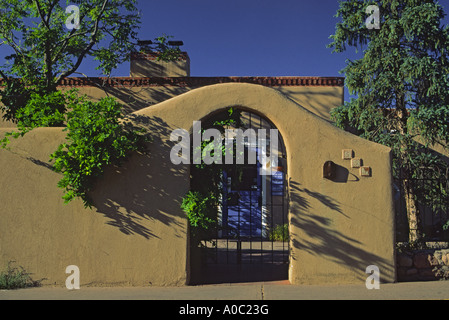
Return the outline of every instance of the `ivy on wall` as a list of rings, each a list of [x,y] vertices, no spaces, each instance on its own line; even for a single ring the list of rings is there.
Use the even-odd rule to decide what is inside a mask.
[[[193,245],[197,245],[203,240],[207,240],[214,236],[217,229],[217,214],[222,201],[222,190],[223,186],[222,181],[222,174],[225,165],[214,164],[208,165],[202,163],[192,166],[191,173],[192,177],[191,182],[191,190],[184,196],[181,207],[187,216],[189,222]],[[202,130],[201,135],[207,129],[213,128],[219,130],[223,135],[226,128],[232,127],[237,128],[242,125],[241,115],[241,111],[235,108],[229,108],[202,122]],[[210,146],[211,140],[204,140],[199,147],[201,149],[201,153]],[[224,157],[226,150],[224,146],[221,152]],[[234,151],[230,150],[234,155]]]
[[[54,153],[50,154],[50,159],[53,163],[52,167],[55,172],[62,173],[62,178],[57,185],[64,190],[63,198],[66,204],[77,198],[81,199],[85,207],[91,207],[92,203],[89,194],[93,188],[97,179],[101,177],[107,167],[111,165],[120,165],[133,151],[144,152],[146,143],[149,139],[148,134],[142,129],[137,129],[122,115],[122,105],[113,98],[108,97],[96,102],[88,100],[86,96],[79,96],[76,90],[71,90],[67,92],[56,91],[45,95],[41,94],[33,94],[24,107],[16,111],[17,129],[8,133],[0,142],[1,146],[5,149],[10,142],[10,138],[18,138],[37,127],[64,126],[63,130],[67,132],[66,142],[61,144]],[[59,112],[54,112],[58,105],[62,108]]]
[[[67,203],[78,197],[82,200],[86,207],[91,206],[91,201],[89,194],[93,187],[95,182],[104,172],[105,168],[111,165],[120,165],[125,158],[133,151],[144,151],[145,143],[148,139],[143,130],[134,130],[130,124],[125,122],[121,114],[121,106],[114,98],[106,98],[94,103],[82,98],[74,100],[69,107],[70,111],[66,113],[67,127],[63,130],[67,131],[66,143],[61,144],[51,157],[54,162],[53,169],[64,175],[57,185],[65,190],[64,199]]]

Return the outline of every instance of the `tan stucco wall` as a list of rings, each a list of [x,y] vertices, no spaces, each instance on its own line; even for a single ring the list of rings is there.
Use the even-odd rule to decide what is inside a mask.
[[[49,155],[65,140],[61,129],[37,129],[20,139],[12,141],[10,150],[0,150],[0,204],[0,264],[2,271],[8,261],[14,260],[32,274],[33,279],[47,278],[42,284],[63,286],[68,275],[64,273],[67,266],[76,265],[80,268],[81,284],[100,286],[123,285],[147,286],[182,285],[186,283],[186,222],[179,208],[179,183],[189,184],[186,177],[179,168],[174,168],[153,149],[152,155],[135,155],[122,169],[111,168],[94,193],[95,208],[86,210],[79,200],[65,206],[61,197],[63,193],[57,186],[60,176],[49,169],[48,164]]]
[[[201,87],[202,86],[153,85],[155,86],[135,86],[121,85],[119,79],[114,86],[76,86],[80,94],[84,94],[90,99],[95,101],[108,96],[115,97],[124,107],[126,113],[137,111],[170,99],[179,95]],[[303,85],[299,86],[289,85],[284,86],[275,86],[272,88],[278,90],[291,99],[313,113],[326,120],[330,120],[330,110],[343,104],[344,86],[311,86]],[[15,127],[13,123],[2,120],[0,111],[0,128],[8,128]],[[71,87],[66,86],[59,88],[62,90],[67,90]]]
[[[2,264],[13,258],[39,277],[48,277],[50,283],[63,284],[66,278],[65,267],[74,264],[80,266],[82,283],[101,285],[123,284],[142,285],[181,285],[188,281],[189,273],[187,230],[186,221],[179,207],[181,199],[189,189],[189,166],[173,166],[169,160],[171,148],[175,143],[169,141],[172,130],[182,128],[190,131],[193,121],[200,120],[218,110],[232,106],[238,106],[260,114],[272,121],[283,137],[287,151],[289,185],[291,249],[289,277],[292,284],[358,283],[363,285],[368,275],[364,273],[367,266],[376,265],[380,268],[381,280],[387,282],[395,281],[394,252],[394,219],[391,184],[390,149],[367,141],[340,130],[300,106],[277,90],[257,85],[245,84],[220,84],[197,89],[137,112],[133,116],[140,125],[148,127],[155,136],[148,155],[136,155],[120,170],[112,169],[100,183],[94,196],[97,205],[95,210],[85,210],[79,202],[64,206],[61,199],[62,193],[56,186],[59,177],[44,165],[49,155],[64,138],[59,129],[39,129],[12,143],[11,150],[0,150],[0,200],[2,204],[0,232],[0,256]],[[342,149],[352,149],[372,171],[372,177],[360,177],[357,169],[350,169],[350,160],[341,160]],[[337,181],[323,179],[322,166],[329,159],[339,165]]]
[[[330,114],[331,110],[343,104],[344,102],[344,88],[337,86],[322,87],[318,86],[286,86],[282,87],[273,87],[289,98],[309,111],[321,118],[330,122],[331,122],[331,118]]]
[[[190,77],[190,59],[186,53],[180,60],[167,62],[160,60],[159,62],[156,58],[150,59],[131,59],[130,68],[130,76],[133,77]]]
[[[357,282],[366,278],[365,269],[370,265],[377,265],[380,269],[384,281],[394,281],[394,221],[391,184],[390,149],[380,145],[374,144],[338,129],[327,122],[317,117],[275,90],[255,85],[229,84],[205,87],[136,113],[140,115],[164,120],[170,127],[190,130],[194,120],[202,119],[217,110],[237,105],[259,113],[273,122],[283,137],[287,149],[290,198],[290,230],[293,237],[291,247],[290,282],[297,284],[302,283]],[[356,157],[362,157],[365,165],[370,166],[372,171],[372,177],[361,179],[357,169],[350,169],[350,161],[341,159],[342,149],[354,149]],[[341,166],[339,170],[339,183],[322,179],[322,167],[329,159]]]

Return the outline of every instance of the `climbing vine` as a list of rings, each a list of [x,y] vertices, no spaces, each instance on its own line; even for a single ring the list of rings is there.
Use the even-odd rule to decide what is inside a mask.
[[[66,113],[66,119],[67,127],[63,130],[67,131],[66,143],[61,144],[51,157],[54,162],[53,167],[55,171],[64,175],[57,185],[65,190],[64,199],[67,203],[78,197],[82,200],[86,208],[91,206],[90,192],[94,186],[96,179],[102,175],[106,167],[110,165],[120,165],[125,158],[133,151],[145,151],[145,143],[148,139],[143,131],[134,129],[130,124],[126,122],[121,113],[121,106],[114,98],[106,98],[94,103],[81,96],[81,98],[72,99],[67,109],[72,110]]]
[[[216,218],[222,201],[222,173],[225,165],[214,164],[208,165],[202,163],[192,166],[191,171],[191,190],[184,196],[181,207],[186,214],[188,219],[194,244],[200,243],[199,241],[208,239],[213,236],[217,226]],[[235,108],[229,108],[225,111],[215,115],[211,120],[202,122],[202,133],[208,128],[214,128],[223,133],[227,127],[240,127],[241,123],[241,111]],[[210,144],[211,140],[203,140],[200,146],[202,153]],[[226,152],[224,146],[222,150],[223,156]]]

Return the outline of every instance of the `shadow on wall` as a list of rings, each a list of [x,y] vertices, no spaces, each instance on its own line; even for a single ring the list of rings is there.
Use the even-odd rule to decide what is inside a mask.
[[[338,202],[328,196],[302,188],[301,184],[296,182],[290,181],[290,200],[296,214],[290,218],[292,226],[299,229],[306,236],[302,237],[297,234],[292,234],[292,244],[293,248],[304,251],[311,255],[321,257],[353,270],[361,270],[361,276],[369,265],[374,265],[391,274],[391,264],[383,258],[362,248],[377,245],[370,242],[370,244],[363,243],[341,232],[333,226],[333,220],[316,214],[309,214],[311,207],[307,198],[312,198],[318,201],[325,206],[338,214],[343,215],[345,219],[352,219],[342,211]],[[299,259],[293,255],[291,259],[296,260]],[[365,279],[368,275],[365,277],[360,276],[360,280]]]
[[[328,122],[333,123],[330,114],[333,108],[337,107],[344,103],[344,98],[341,93],[340,88],[333,88],[332,90],[324,91],[303,90],[299,92],[294,90],[289,87],[276,88],[292,100],[306,109],[310,111],[322,119]],[[334,104],[338,103],[338,105]]]
[[[94,83],[93,85],[104,92],[108,96],[112,96],[123,103],[123,110],[125,114],[129,114],[173,98],[189,91],[190,89],[186,87],[178,86],[160,85],[162,86],[139,86],[125,85],[121,84],[117,81],[113,86],[108,85],[105,83]],[[89,99],[97,99],[99,97],[89,96]]]
[[[127,113],[131,113],[165,101],[189,91],[187,88],[174,86],[163,86],[156,90],[157,87],[137,87],[133,89],[132,87],[120,87],[106,87],[102,88],[106,93],[124,102],[124,111]]]
[[[183,186],[188,186],[188,168],[172,165],[170,158],[170,152],[173,143],[169,139],[171,131],[169,126],[159,118],[151,118],[133,114],[128,117],[137,127],[144,127],[148,130],[152,140],[149,144],[147,153],[133,154],[129,160],[120,167],[115,166],[107,169],[104,176],[97,184],[92,194],[93,203],[97,211],[110,220],[106,223],[117,228],[123,233],[129,235],[139,235],[147,239],[161,237],[150,227],[159,222],[167,226],[174,226],[174,229],[179,230],[181,225],[179,218],[184,216],[180,208],[183,196],[188,190],[183,190]],[[176,237],[185,237],[185,235],[175,234]]]
[[[107,224],[116,227],[123,233],[128,235],[137,234],[147,239],[160,237],[152,228],[158,222],[177,230],[183,229],[179,227],[184,214],[180,208],[182,198],[187,191],[182,189],[184,185],[189,186],[188,172],[189,168],[181,166],[173,166],[170,160],[170,151],[174,143],[169,140],[171,130],[167,123],[160,119],[131,114],[128,118],[134,127],[143,127],[148,131],[152,140],[149,144],[146,153],[135,153],[121,166],[112,166],[106,169],[104,175],[97,183],[91,194],[94,210],[108,218]],[[53,171],[53,166],[49,160],[50,153],[46,159],[29,154],[8,149],[9,151],[31,162],[35,165]],[[175,234],[178,238],[186,235]],[[57,189],[56,185],[51,187]]]

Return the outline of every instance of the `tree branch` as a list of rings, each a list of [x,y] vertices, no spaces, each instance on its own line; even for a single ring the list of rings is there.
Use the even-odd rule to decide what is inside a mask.
[[[8,45],[14,50],[17,55],[22,57],[23,59],[25,56],[25,55],[21,49],[15,42],[13,38],[14,37],[11,32],[12,37],[8,38],[5,35],[5,39]]]
[[[58,2],[58,0],[54,0],[53,3],[50,4],[48,12],[47,21],[47,25],[51,24],[50,23],[51,14],[54,8]]]
[[[59,56],[66,48],[70,39],[74,37],[82,36],[87,34],[90,31],[88,31],[77,33],[73,29],[69,36],[65,38],[65,39],[58,42],[55,46],[56,47],[60,44],[62,44],[59,49],[54,56],[52,60],[54,62],[56,62],[58,60]]]
[[[95,22],[94,30],[91,36],[90,42],[89,43],[84,49],[79,56],[74,66],[70,69],[58,76],[56,83],[58,84],[65,78],[69,76],[74,73],[78,69],[86,55],[92,48],[96,43],[97,41],[97,36],[99,31],[99,27],[100,21],[106,9],[107,3],[108,5],[109,0],[105,0],[103,3],[102,8]]]
[[[42,13],[42,8],[41,8],[39,0],[34,0],[33,2],[35,3],[37,10],[42,21],[47,29],[51,29],[49,27],[48,20],[46,20],[43,11]],[[48,18],[50,15],[51,14],[48,14]]]

